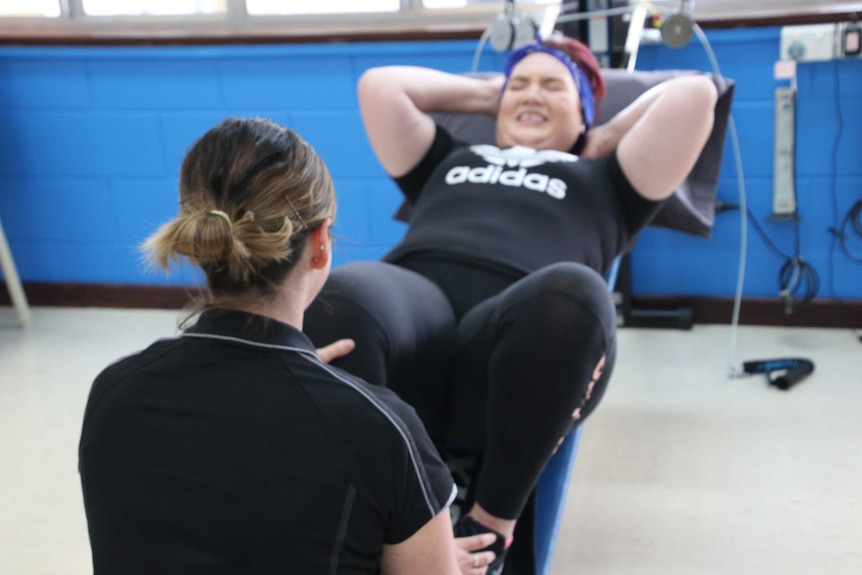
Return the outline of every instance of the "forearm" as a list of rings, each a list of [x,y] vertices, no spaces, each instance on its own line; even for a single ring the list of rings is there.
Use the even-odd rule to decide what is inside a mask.
[[[718,95],[714,83],[707,77],[700,75],[690,75],[671,80],[647,107],[642,114],[622,137],[616,149],[621,169],[635,189],[643,196],[652,200],[663,200],[680,184],[691,171],[708,140],[714,121],[714,112]]]
[[[606,144],[612,151],[620,141],[654,105],[673,106],[685,102],[688,98],[696,97],[696,93],[691,89],[693,85],[692,78],[698,78],[698,74],[674,78],[657,85],[644,93],[600,128],[604,131]]]
[[[455,547],[450,513],[447,507],[407,539],[398,544],[384,545],[381,560],[381,571],[387,575],[459,575],[460,573]]]
[[[458,75],[427,68],[404,66],[388,66],[369,70],[364,74],[360,82],[360,98],[364,92],[370,96],[372,92],[376,97],[397,98],[403,95],[420,111],[424,113],[443,112],[496,114],[499,98],[500,80],[481,79]]]
[[[435,112],[450,112],[495,114],[502,79],[488,80],[465,77],[425,68],[401,66],[371,68],[360,77],[358,92],[361,115],[372,147],[387,173],[395,177],[405,174],[417,164],[431,146],[436,132],[435,124],[429,114]]]

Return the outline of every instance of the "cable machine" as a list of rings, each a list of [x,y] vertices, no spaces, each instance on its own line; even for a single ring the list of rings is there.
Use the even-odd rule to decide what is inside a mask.
[[[631,71],[635,68],[641,36],[647,16],[646,10],[640,6],[632,10],[628,0],[569,0],[563,3],[561,11],[564,15],[558,20],[561,31],[568,36],[575,38],[589,46],[603,68],[624,68]],[[632,304],[632,286],[631,257],[628,251],[623,255],[620,263],[619,274],[614,294],[621,326],[691,329],[693,322],[693,313],[690,307],[662,310],[640,309]]]

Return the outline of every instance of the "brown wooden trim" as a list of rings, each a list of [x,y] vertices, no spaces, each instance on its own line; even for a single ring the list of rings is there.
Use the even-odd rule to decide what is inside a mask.
[[[30,305],[56,307],[100,307],[162,309],[181,309],[191,302],[200,289],[192,286],[157,286],[110,284],[56,283],[24,282],[23,287]],[[11,305],[10,299],[5,290],[0,289],[0,305]]]
[[[862,329],[862,300],[817,299],[805,304],[800,303],[794,305],[790,314],[785,313],[784,303],[778,298],[761,298],[749,297],[743,299],[740,309],[740,324],[797,327],[821,327]],[[733,298],[720,297],[650,296],[632,296],[632,308],[651,310],[666,310],[686,307],[691,309],[693,321],[697,324],[731,324],[734,303]]]
[[[179,29],[166,32],[153,32],[149,34],[121,30],[98,32],[88,31],[74,32],[66,31],[36,32],[0,35],[0,45],[43,46],[161,46],[232,45],[299,44],[362,42],[371,42],[479,39],[484,28],[445,30],[406,29],[387,31],[336,32],[328,33],[273,31],[254,32],[209,31],[203,32],[191,29]]]
[[[853,21],[858,19],[859,13],[854,11],[839,11],[841,12],[779,15],[735,19],[727,18],[697,21],[704,30],[711,29],[721,29],[800,25],[832,23],[836,22]]]
[[[180,309],[188,305],[200,290],[190,286],[159,286],[107,284],[54,283],[26,282],[24,288],[30,304],[36,306],[137,308],[148,309]],[[745,298],[740,309],[740,324],[798,327],[821,327],[862,329],[862,300],[815,300],[807,304],[796,305],[790,315],[786,314],[782,302],[776,298]],[[685,307],[691,308],[694,324],[730,324],[733,310],[733,298],[677,296],[632,296],[633,308],[649,310],[664,310]],[[12,305],[5,289],[0,289],[0,305]]]
[[[447,40],[478,40],[485,29],[485,24],[388,25],[383,30],[363,29],[359,30],[341,27],[297,26],[292,25],[251,27],[238,30],[230,26],[216,27],[209,25],[159,26],[143,23],[131,27],[127,25],[89,27],[75,23],[74,27],[0,24],[0,45],[81,46],[142,45],[149,46],[194,45],[278,44]],[[826,23],[856,20],[861,15],[856,11],[845,10],[832,12],[733,18],[719,18],[698,20],[698,24],[705,30]]]

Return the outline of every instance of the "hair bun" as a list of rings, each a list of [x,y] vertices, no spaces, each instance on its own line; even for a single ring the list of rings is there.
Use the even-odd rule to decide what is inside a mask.
[[[178,238],[178,252],[193,258],[200,262],[216,262],[224,260],[230,256],[234,248],[234,225],[230,217],[226,212],[219,210],[210,210],[206,212],[200,213],[190,216],[187,220],[187,226],[183,226],[184,232]]]
[[[228,224],[228,225],[232,225],[232,222],[229,215],[225,212],[220,210],[210,210],[208,213],[212,215],[215,215],[220,217],[224,219]]]

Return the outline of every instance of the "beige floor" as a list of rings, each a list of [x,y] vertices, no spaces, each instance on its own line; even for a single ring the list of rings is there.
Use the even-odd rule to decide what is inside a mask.
[[[621,330],[621,354],[614,380],[600,410],[588,421],[575,468],[553,574],[726,575],[862,575],[862,344],[851,330],[813,330],[742,327],[736,352],[740,360],[802,355],[816,361],[817,372],[787,394],[768,387],[762,378],[728,379],[729,335],[728,326],[697,326],[693,331]],[[76,449],[83,408],[92,377],[107,363],[176,330],[176,311],[149,311],[35,308],[33,328],[18,330],[12,308],[0,308],[0,575],[78,575],[92,572],[76,467]]]

